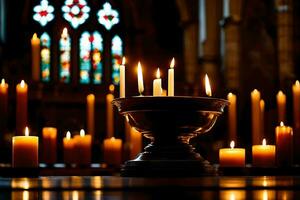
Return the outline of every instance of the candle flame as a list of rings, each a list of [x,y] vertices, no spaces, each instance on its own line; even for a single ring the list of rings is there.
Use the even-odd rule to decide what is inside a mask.
[[[264,111],[265,106],[265,102],[262,98],[259,103],[260,103],[260,107],[261,111]]]
[[[160,77],[160,71],[158,67],[156,74],[156,78],[159,79]]]
[[[231,141],[230,146],[232,150],[235,146],[235,142],[233,141]]]
[[[266,141],[265,137],[262,141],[262,145],[265,146],[266,146]]]
[[[228,93],[227,97],[229,98],[233,96],[233,93],[229,92],[231,93]]]
[[[87,100],[93,101],[95,99],[95,95],[93,94],[88,94],[87,96]]]
[[[61,36],[63,37],[67,37],[68,35],[68,31],[66,27],[63,29],[63,31]]]
[[[113,141],[115,140],[115,137],[111,137],[110,140]]]
[[[122,59],[122,65],[125,65],[126,61],[125,55]]]
[[[284,127],[284,122],[282,120],[280,123],[281,128],[283,125]]]
[[[206,95],[208,96],[212,96],[211,88],[209,79],[207,74],[205,74],[205,87]]]
[[[20,82],[20,85],[23,89],[25,86],[25,81],[23,80]]]
[[[143,77],[142,71],[142,67],[140,62],[138,62],[138,69],[137,67],[138,71],[138,90],[140,94],[141,96],[144,90]]]
[[[81,129],[80,132],[80,136],[83,137],[85,136],[85,132],[84,129]]]
[[[22,200],[29,200],[29,191],[25,190],[22,192]]]
[[[113,93],[115,88],[113,84],[111,84],[110,83],[109,88],[110,93]]]
[[[1,81],[1,86],[5,86],[5,79],[3,77]]]
[[[69,141],[71,139],[71,135],[70,131],[67,131],[66,136],[66,137]]]
[[[37,40],[38,38],[36,33],[34,33],[32,37],[32,40]]]
[[[300,84],[299,80],[296,80],[295,84],[296,86],[300,86]]]
[[[280,91],[279,89],[278,96],[282,96],[285,95],[281,90]]]
[[[25,136],[29,136],[29,129],[26,125],[25,130]]]
[[[173,57],[170,64],[170,68],[174,68],[175,64],[175,61],[174,57]]]
[[[236,198],[235,193],[230,193],[230,200],[236,200]]]

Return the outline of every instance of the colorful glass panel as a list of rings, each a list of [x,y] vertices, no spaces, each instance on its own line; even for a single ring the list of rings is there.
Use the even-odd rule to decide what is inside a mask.
[[[111,49],[112,55],[112,81],[115,85],[119,84],[119,68],[122,62],[123,50],[123,43],[121,39],[118,35],[115,35],[112,40],[112,45]]]
[[[91,64],[91,49],[90,34],[86,31],[82,33],[80,40],[80,83],[85,84],[91,83],[90,82]]]
[[[103,40],[101,34],[97,31],[96,30],[93,34],[93,37],[91,41],[92,43],[92,52],[93,50],[92,62],[93,66],[94,74],[93,80],[94,84],[99,84],[102,82],[103,66],[102,56],[103,54]]]
[[[107,2],[103,4],[103,9],[99,10],[97,16],[98,14],[98,22],[103,25],[108,30],[110,30],[114,25],[119,23],[119,14],[116,10],[112,9],[111,5]]]
[[[70,71],[71,63],[71,40],[69,36],[66,28],[65,28],[62,34],[59,42],[60,56],[60,57],[59,78],[61,82],[65,83],[69,83],[70,81],[71,75]]]
[[[40,39],[41,41],[41,53],[40,51],[41,57],[41,61],[40,65],[41,69],[41,78],[43,82],[49,82],[50,80],[50,70],[51,50],[50,51],[51,44],[51,40],[49,35],[45,32],[41,35]]]
[[[36,5],[33,9],[33,11],[36,13],[33,15],[33,19],[38,22],[39,22],[41,26],[45,26],[46,24],[54,19],[54,13],[53,15],[54,9],[54,7],[50,5],[49,5],[47,0],[41,0],[40,5]]]
[[[63,13],[64,11],[63,17],[70,23],[73,28],[77,28],[78,26],[82,24],[87,20],[89,16],[90,8],[87,4],[85,0],[65,0],[65,4],[62,8]]]

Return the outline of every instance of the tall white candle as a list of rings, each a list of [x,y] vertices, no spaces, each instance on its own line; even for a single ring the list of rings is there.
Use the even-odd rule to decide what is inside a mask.
[[[125,57],[123,57],[122,61],[122,65],[120,65],[120,89],[119,87],[120,91],[120,98],[124,98],[125,96]]]
[[[160,77],[160,72],[158,67],[156,74],[156,78],[153,82],[153,96],[162,96],[162,81]]]
[[[174,68],[175,62],[174,58],[173,58],[170,64],[170,69],[168,71],[168,96],[174,96]]]
[[[229,138],[230,142],[232,140],[236,140],[237,138],[237,116],[236,99],[236,95],[232,93],[229,93],[227,96],[227,98],[230,103],[230,104],[228,108],[228,124]]]
[[[90,94],[86,96],[87,103],[86,107],[87,127],[87,131],[92,137],[94,140],[95,128],[95,96],[94,94]]]
[[[296,129],[300,128],[300,84],[298,80],[297,80],[293,86],[292,88],[293,92],[293,112],[294,122],[294,126]]]
[[[144,90],[143,77],[142,71],[142,67],[140,62],[138,62],[138,69],[137,67],[138,71],[138,90],[140,95],[142,95],[142,94]]]
[[[256,89],[251,92],[252,116],[252,145],[255,145],[260,144],[261,139],[262,141],[261,134],[261,127],[260,125],[261,121],[260,100],[260,92]]]
[[[32,57],[32,78],[34,81],[38,81],[40,77],[40,39],[38,38],[36,33],[34,33],[32,39],[31,39]]]
[[[114,120],[113,107],[112,102],[114,98],[113,91],[114,93],[114,85],[111,84],[109,87],[109,89],[110,93],[106,95],[106,114],[107,130],[107,135],[108,137],[112,137],[114,134]]]
[[[276,98],[277,100],[278,117],[278,122],[280,123],[281,121],[285,122],[286,120],[285,121],[286,109],[286,95],[280,90],[277,94]]]

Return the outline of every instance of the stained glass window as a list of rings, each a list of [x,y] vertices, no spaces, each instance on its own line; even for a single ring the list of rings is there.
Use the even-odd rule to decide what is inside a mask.
[[[91,62],[91,46],[90,37],[91,37],[89,33],[85,31],[85,32],[82,33],[80,40],[80,83],[81,83],[85,84],[90,83]]]
[[[112,55],[112,81],[114,85],[119,84],[119,68],[121,64],[122,60],[123,52],[123,43],[121,39],[118,35],[115,35],[112,40],[112,45],[111,49]]]
[[[91,34],[86,31],[82,33],[80,40],[80,83],[85,84],[91,83],[90,79],[92,78],[94,84],[100,84],[102,81],[102,74],[103,66],[102,62],[103,44],[103,40],[101,34],[97,31],[93,32],[93,34]],[[91,76],[92,70],[93,72],[93,76]]]
[[[73,28],[77,28],[80,25],[84,23],[89,16],[90,8],[87,4],[85,0],[65,0],[65,4],[62,8],[63,13],[64,11],[63,17],[71,24]]]
[[[98,22],[103,25],[108,30],[110,30],[114,25],[119,23],[119,14],[116,10],[112,9],[111,5],[107,2],[103,4],[103,9],[99,10],[98,13]]]
[[[33,9],[33,11],[36,13],[33,15],[33,19],[41,24],[41,26],[45,26],[46,24],[54,19],[54,13],[53,15],[54,9],[54,7],[50,5],[49,5],[47,0],[41,0],[40,5],[36,5]]]
[[[59,78],[61,82],[65,83],[69,83],[70,81],[70,75],[71,57],[71,40],[69,36],[68,32],[66,28],[64,28],[64,29],[59,42],[60,55],[59,74]]]
[[[45,32],[41,35],[40,39],[41,41],[41,53],[40,51],[41,57],[41,61],[40,65],[41,69],[41,78],[43,82],[49,82],[50,80],[50,65],[51,53],[50,49],[51,45],[51,40],[49,35]]]

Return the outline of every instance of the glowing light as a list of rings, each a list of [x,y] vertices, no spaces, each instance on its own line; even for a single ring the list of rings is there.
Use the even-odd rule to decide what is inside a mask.
[[[160,77],[160,71],[158,67],[156,74],[156,78],[159,79]]]
[[[212,96],[211,88],[209,79],[207,74],[205,74],[205,87],[206,95],[208,96]]]
[[[262,145],[265,146],[266,146],[266,141],[265,137],[262,141]]]
[[[25,136],[29,136],[29,128],[27,127],[25,127]]]
[[[174,68],[175,64],[175,61],[174,57],[173,57],[170,64],[170,68]]]
[[[5,79],[3,77],[1,80],[1,86],[4,87],[6,83],[5,84]]]
[[[126,60],[125,56],[123,56],[122,61],[122,65],[125,65],[126,64]]]
[[[20,83],[20,87],[24,88],[25,86],[25,81],[23,79]]]
[[[113,93],[115,88],[113,84],[111,84],[110,83],[109,88],[110,93]]]
[[[235,146],[235,142],[233,141],[231,141],[230,146],[232,150]]]
[[[66,136],[66,137],[69,141],[71,139],[71,135],[70,131],[67,131]]]
[[[80,136],[83,137],[85,136],[85,132],[84,129],[81,129],[80,132]]]
[[[140,94],[141,96],[144,91],[143,76],[141,63],[139,61],[138,64],[138,68],[137,66],[138,74],[138,90]]]
[[[280,123],[281,128],[282,127],[284,126],[284,122],[282,120]]]

